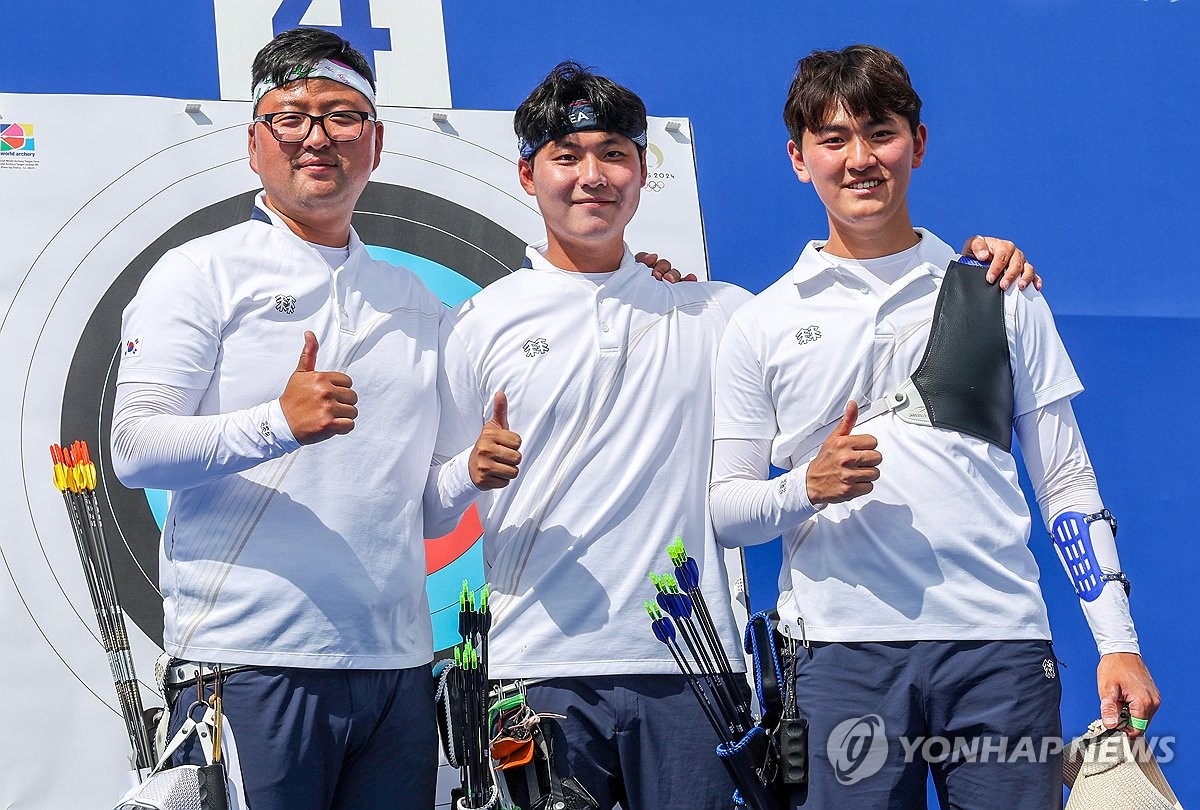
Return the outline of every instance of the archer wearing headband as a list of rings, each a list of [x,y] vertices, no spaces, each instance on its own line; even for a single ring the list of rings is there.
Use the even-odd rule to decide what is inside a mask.
[[[336,34],[309,28],[283,32],[260,51],[253,64],[255,116],[248,133],[249,162],[264,186],[247,221],[172,249],[152,268],[124,315],[122,329],[140,348],[121,357],[112,433],[113,464],[125,485],[172,491],[158,579],[164,600],[164,646],[174,659],[167,670],[168,692],[174,694],[170,734],[180,728],[197,693],[196,677],[221,678],[226,732],[236,736],[237,766],[227,758],[233,793],[255,810],[433,808],[437,749],[431,668],[433,642],[425,587],[424,526],[435,507],[423,502],[438,421],[436,386],[439,321],[446,308],[412,272],[372,258],[350,223],[355,206],[381,156],[383,127],[376,119],[373,72],[364,57]],[[175,763],[204,761],[194,739],[175,753]],[[503,483],[469,479],[471,490]]]
[[[523,268],[494,282],[448,315],[443,327],[444,390],[438,454],[447,456],[467,446],[497,404],[492,392],[504,391],[508,426],[521,434],[521,475],[507,487],[479,498],[494,621],[489,636],[489,678],[526,679],[529,707],[560,717],[552,744],[555,771],[572,777],[606,810],[614,805],[665,810],[716,810],[729,807],[733,786],[714,753],[718,740],[667,649],[649,633],[642,599],[653,592],[645,573],[666,565],[665,545],[680,534],[699,563],[705,591],[727,594],[726,572],[706,524],[706,485],[711,443],[711,378],[718,342],[729,316],[750,295],[736,286],[715,282],[662,284],[638,265],[624,242],[625,228],[636,212],[645,178],[646,109],[634,92],[571,62],[558,65],[517,109],[514,122],[520,153],[519,182],[538,201],[547,239],[528,247]],[[744,669],[730,603],[719,597],[712,606],[715,624],[736,669]]]

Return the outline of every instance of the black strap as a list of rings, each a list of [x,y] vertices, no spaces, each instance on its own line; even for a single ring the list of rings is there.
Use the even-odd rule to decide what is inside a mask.
[[[752,657],[753,676],[762,715],[761,724],[766,728],[774,728],[784,710],[783,687],[778,654],[775,645],[775,630],[772,622],[765,611],[752,615],[747,624],[745,635],[745,644]]]

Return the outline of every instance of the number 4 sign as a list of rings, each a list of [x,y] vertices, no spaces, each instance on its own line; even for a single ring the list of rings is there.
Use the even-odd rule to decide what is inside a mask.
[[[440,0],[407,0],[401,3],[390,0],[214,0],[221,98],[225,100],[250,100],[250,66],[257,51],[279,32],[300,26],[319,27],[341,35],[361,51],[375,70],[378,88],[377,101],[382,106],[451,107],[451,99],[442,12]]]

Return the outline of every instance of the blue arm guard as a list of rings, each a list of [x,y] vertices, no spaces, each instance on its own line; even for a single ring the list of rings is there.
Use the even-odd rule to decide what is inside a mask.
[[[1090,515],[1072,511],[1064,512],[1055,519],[1051,527],[1050,537],[1080,599],[1089,603],[1097,598],[1108,581],[1127,582],[1123,574],[1105,574],[1097,562],[1091,539],[1089,524],[1096,520],[1107,520],[1116,536],[1116,521],[1106,509]]]

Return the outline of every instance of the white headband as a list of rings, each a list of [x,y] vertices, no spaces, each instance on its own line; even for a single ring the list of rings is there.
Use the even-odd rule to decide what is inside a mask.
[[[253,99],[255,106],[265,94],[277,88],[301,79],[325,78],[341,83],[358,91],[366,97],[374,111],[375,105],[375,95],[370,83],[366,78],[348,66],[328,59],[322,59],[311,66],[301,65],[289,72],[281,82],[275,83],[266,78],[255,86],[253,92]]]

